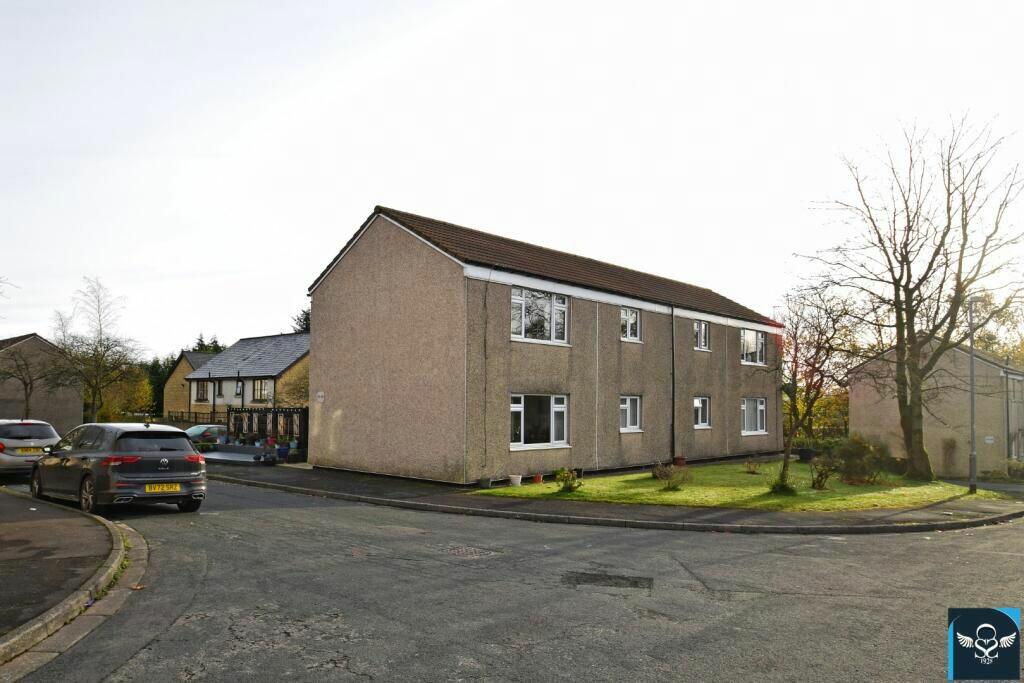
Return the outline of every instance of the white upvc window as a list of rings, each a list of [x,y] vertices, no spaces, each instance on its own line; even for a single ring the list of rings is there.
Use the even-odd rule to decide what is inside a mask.
[[[641,341],[641,314],[639,309],[626,307],[620,308],[620,315],[621,339],[629,341]]]
[[[706,321],[693,320],[694,346],[695,350],[711,351],[710,336],[710,323]]]
[[[511,337],[518,339],[567,343],[568,317],[568,297],[558,294],[554,294],[516,287],[511,288]]]
[[[762,434],[766,434],[766,398],[743,398],[741,401],[741,435]]]
[[[510,449],[523,449],[564,446],[568,443],[568,403],[566,395],[544,395],[512,394],[510,398]]]
[[[709,429],[711,426],[710,397],[702,396],[695,396],[693,401],[694,413],[694,425],[695,429]]]
[[[641,396],[620,396],[620,432],[628,432],[641,431],[642,426],[641,417]]]
[[[766,332],[746,329],[741,329],[740,334],[741,356],[741,363],[746,364],[765,365]]]

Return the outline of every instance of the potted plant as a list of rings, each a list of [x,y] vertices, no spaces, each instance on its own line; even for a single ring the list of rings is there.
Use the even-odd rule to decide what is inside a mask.
[[[808,463],[820,454],[820,449],[817,443],[814,439],[803,437],[794,438],[794,447],[801,463]]]
[[[510,486],[520,486],[522,481],[522,475],[509,475]]]
[[[543,478],[545,476],[541,473],[535,473],[533,476],[533,483],[538,484],[543,483]]]
[[[673,464],[677,467],[682,467],[686,466],[686,456],[681,454],[673,458]]]

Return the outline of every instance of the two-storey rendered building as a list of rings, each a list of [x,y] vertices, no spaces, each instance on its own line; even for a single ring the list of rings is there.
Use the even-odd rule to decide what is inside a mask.
[[[781,396],[776,372],[779,325],[772,320],[710,290],[388,208],[378,206],[310,288],[313,330],[310,345],[310,460],[314,465],[464,483],[568,467],[594,470],[643,465],[683,455],[689,460],[774,452],[781,450]]]

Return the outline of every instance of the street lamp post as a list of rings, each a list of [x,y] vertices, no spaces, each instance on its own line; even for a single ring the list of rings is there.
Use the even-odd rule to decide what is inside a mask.
[[[970,446],[969,469],[969,492],[974,495],[977,490],[977,463],[976,440],[975,411],[975,358],[974,335],[974,307],[975,299],[971,298],[968,302],[968,319],[969,333],[970,367],[969,373],[970,381]]]

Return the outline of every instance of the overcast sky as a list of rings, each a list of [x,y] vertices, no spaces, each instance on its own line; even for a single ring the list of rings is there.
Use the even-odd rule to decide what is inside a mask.
[[[840,157],[867,158],[908,121],[936,127],[965,112],[1003,133],[1018,133],[1024,121],[1020,41],[1024,4],[1017,2],[746,3],[442,2],[57,2],[0,0],[0,274],[12,282],[0,303],[0,338],[32,331],[50,334],[54,309],[66,309],[83,276],[98,276],[124,300],[121,329],[157,354],[176,352],[201,332],[229,343],[241,337],[289,331],[291,317],[307,304],[306,288],[378,203],[710,287],[769,316],[802,264],[790,254],[831,245],[843,229],[820,204],[849,192]],[[1024,160],[1020,133],[1006,152]]]

